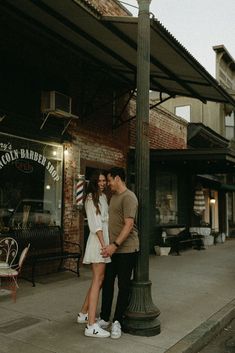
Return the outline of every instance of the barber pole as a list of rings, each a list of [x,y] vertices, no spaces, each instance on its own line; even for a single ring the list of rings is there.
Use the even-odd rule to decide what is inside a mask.
[[[85,180],[84,175],[79,175],[78,178],[76,185],[76,204],[77,208],[82,208],[83,204],[84,192],[84,186]]]

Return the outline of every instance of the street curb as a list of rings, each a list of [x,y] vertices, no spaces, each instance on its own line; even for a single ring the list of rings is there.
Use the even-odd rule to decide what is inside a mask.
[[[219,333],[235,316],[235,299],[234,299],[216,313],[211,316],[208,320],[203,323],[165,352],[166,353],[197,353],[206,345],[211,341],[213,337]]]

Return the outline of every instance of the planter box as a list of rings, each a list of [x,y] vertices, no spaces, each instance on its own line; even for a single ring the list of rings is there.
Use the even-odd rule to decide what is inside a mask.
[[[166,247],[154,246],[154,249],[157,256],[167,256],[169,253],[171,249],[171,247]]]
[[[211,235],[205,235],[202,240],[205,247],[210,246],[214,244],[214,237]]]
[[[223,234],[219,234],[216,238],[216,243],[224,243],[226,238],[225,233],[221,233]]]

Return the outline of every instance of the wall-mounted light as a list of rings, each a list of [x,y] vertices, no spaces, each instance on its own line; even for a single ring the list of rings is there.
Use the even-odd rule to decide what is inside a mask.
[[[209,200],[210,204],[210,205],[214,205],[216,203],[215,194],[213,190],[211,190],[210,193],[210,202]]]
[[[64,149],[64,155],[67,156],[68,154],[68,150],[66,146]]]
[[[46,185],[46,189],[49,190],[51,189],[51,187],[48,183],[48,185]]]
[[[215,198],[211,198],[210,200],[210,204],[213,205],[217,202],[216,201]]]

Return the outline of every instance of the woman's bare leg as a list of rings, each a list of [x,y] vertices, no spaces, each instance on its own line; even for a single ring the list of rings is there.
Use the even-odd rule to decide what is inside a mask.
[[[91,325],[95,323],[96,313],[98,302],[100,290],[101,287],[103,282],[105,269],[105,263],[93,263],[92,266],[93,276],[91,286],[88,293],[89,293],[88,302],[88,321],[89,325]]]
[[[90,287],[86,295],[83,305],[82,304],[81,312],[84,314],[88,313],[89,299],[89,298],[91,287]]]

